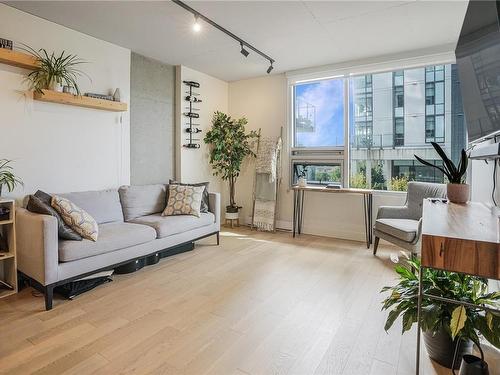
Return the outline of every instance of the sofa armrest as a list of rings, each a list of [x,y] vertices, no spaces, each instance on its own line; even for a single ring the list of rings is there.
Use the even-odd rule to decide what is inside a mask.
[[[382,206],[378,208],[377,219],[383,219],[381,218],[390,219],[406,219],[410,218],[410,216],[409,211],[407,206]]]
[[[16,229],[17,251],[17,265],[19,270],[28,276],[34,279],[43,285],[48,285],[58,281],[58,228],[57,219],[52,216],[33,213],[22,208],[16,209]]]
[[[221,217],[220,219],[221,211],[221,198],[220,193],[214,193],[210,192],[209,195],[209,209],[215,216],[215,222],[217,225],[220,230],[220,223]]]

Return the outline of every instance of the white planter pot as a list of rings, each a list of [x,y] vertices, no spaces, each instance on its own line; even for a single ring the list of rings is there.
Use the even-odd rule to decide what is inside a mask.
[[[463,204],[468,202],[470,197],[470,186],[467,184],[456,184],[449,183],[447,186],[447,196],[449,201],[453,203]]]
[[[225,214],[225,218],[228,220],[235,220],[239,218],[239,212],[230,213],[226,212]]]
[[[303,177],[302,177],[298,179],[298,186],[301,187],[306,187],[307,185],[307,179]]]

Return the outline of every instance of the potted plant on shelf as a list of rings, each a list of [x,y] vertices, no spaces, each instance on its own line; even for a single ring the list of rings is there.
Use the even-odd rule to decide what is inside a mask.
[[[489,306],[493,308],[500,308],[500,292],[488,292],[487,280],[482,278],[450,272],[424,268],[422,276],[423,293],[465,302],[468,306],[452,304],[424,298],[422,302],[421,319],[421,325],[425,344],[430,357],[438,363],[451,369],[456,344],[459,338],[460,342],[454,368],[459,368],[462,356],[471,352],[473,342],[477,346],[483,357],[479,336],[481,335],[494,346],[500,349],[500,317],[490,312],[485,312],[473,306]],[[382,292],[390,292],[389,296],[383,301],[383,310],[390,310],[385,325],[385,331],[389,330],[398,317],[402,316],[402,333],[409,331],[413,324],[417,322],[417,299],[419,287],[420,260],[407,260],[409,268],[399,265],[394,268],[399,275],[399,282],[394,286],[382,288]],[[417,270],[415,274],[412,270]]]
[[[77,81],[80,76],[85,76],[90,79],[87,74],[77,68],[86,62],[75,55],[67,54],[64,50],[60,55],[56,55],[53,51],[50,55],[45,49],[36,50],[26,45],[24,50],[34,56],[38,60],[39,67],[28,74],[26,78],[30,86],[30,89],[43,94],[43,89],[47,89],[60,92],[63,92],[63,86],[69,87],[69,90],[74,90],[77,95],[81,95]]]
[[[213,169],[213,173],[229,183],[229,196],[230,200],[229,204],[226,208],[226,213],[237,215],[240,208],[235,201],[235,185],[238,178],[243,160],[248,156],[256,156],[253,150],[254,143],[251,141],[258,138],[258,132],[252,131],[246,134],[245,127],[247,121],[244,117],[236,120],[224,113],[218,111],[214,113],[212,120],[212,127],[207,133],[203,141],[209,145],[210,150],[209,153],[210,159],[209,161]]]
[[[430,142],[443,161],[443,165],[442,167],[429,162],[415,155],[414,156],[420,163],[440,170],[446,177],[448,181],[447,188],[447,196],[450,202],[457,203],[465,203],[469,200],[470,194],[470,186],[465,181],[465,177],[468,165],[468,156],[463,148],[461,152],[461,157],[457,167],[452,160],[448,158],[441,146],[435,142]]]
[[[23,186],[22,180],[14,175],[13,171],[13,167],[11,166],[12,160],[6,159],[0,159],[0,197],[2,197],[2,192],[4,184],[8,191],[12,192],[16,186],[20,185]]]

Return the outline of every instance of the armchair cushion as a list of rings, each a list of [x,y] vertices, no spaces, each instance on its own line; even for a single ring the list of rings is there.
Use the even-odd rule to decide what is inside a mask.
[[[416,239],[418,231],[419,224],[419,220],[405,219],[385,219],[377,219],[375,223],[375,229],[382,232],[386,233],[403,241],[411,243]]]

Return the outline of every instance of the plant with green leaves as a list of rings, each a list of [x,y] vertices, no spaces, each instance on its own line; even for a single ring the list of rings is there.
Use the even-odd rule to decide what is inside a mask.
[[[443,162],[443,167],[436,165],[421,158],[416,155],[414,155],[417,160],[421,163],[428,166],[435,168],[441,171],[448,179],[449,183],[456,184],[465,184],[465,177],[468,165],[468,160],[466,152],[463,148],[459,162],[457,166],[446,154],[439,144],[435,142],[431,142],[431,143],[435,150],[441,158]]]
[[[399,177],[395,177],[391,178],[390,185],[390,190],[395,191],[407,191],[409,179],[405,176],[401,176]]]
[[[70,87],[75,90],[78,95],[80,95],[80,90],[77,81],[80,76],[85,76],[91,80],[89,76],[77,67],[87,62],[72,54],[68,54],[63,50],[59,56],[53,52],[49,54],[45,49],[36,50],[26,45],[23,49],[35,57],[40,66],[27,75],[26,79],[29,84],[31,89],[39,93],[43,93],[42,89],[47,89],[55,83]]]
[[[254,150],[255,141],[260,135],[255,131],[246,132],[245,127],[248,122],[246,118],[234,119],[222,112],[216,111],[213,116],[212,121],[212,127],[207,133],[203,141],[210,146],[209,161],[213,169],[213,173],[229,183],[230,206],[227,207],[237,211],[238,207],[235,202],[235,187],[236,181],[240,174],[241,167],[244,159],[248,156],[256,157]]]
[[[489,311],[485,313],[478,307],[489,307],[495,309],[500,308],[500,292],[488,292],[487,279],[456,273],[439,270],[424,268],[422,272],[423,293],[467,303],[472,306],[457,305],[424,298],[422,302],[422,311],[421,324],[422,330],[434,334],[445,331],[453,341],[457,337],[474,342],[481,351],[479,333],[494,346],[500,349],[500,315]],[[398,264],[395,269],[399,276],[399,282],[394,286],[383,287],[382,292],[390,292],[389,296],[383,301],[383,310],[390,310],[385,325],[385,331],[389,330],[397,318],[403,316],[402,333],[408,331],[417,320],[417,299],[419,287],[419,277],[420,263],[419,259],[407,260],[409,268]]]
[[[23,186],[22,180],[16,176],[13,171],[13,167],[11,166],[12,160],[6,159],[0,159],[0,197],[2,193],[2,189],[4,185],[6,186],[8,191],[12,192],[16,186],[20,185]]]

